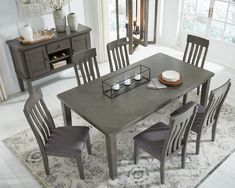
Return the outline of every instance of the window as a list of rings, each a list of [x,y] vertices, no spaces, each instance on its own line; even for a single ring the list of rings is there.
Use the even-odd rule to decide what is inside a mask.
[[[116,21],[116,0],[110,0],[109,3],[109,9],[110,21],[109,19],[110,25],[110,40],[116,40],[117,38]],[[126,20],[126,1],[124,0],[120,0],[118,1],[119,7],[119,22],[120,34],[120,38],[125,37],[126,35],[126,30],[125,26]]]
[[[235,44],[235,0],[184,0],[183,7],[183,17],[182,22],[183,20],[182,26],[183,30],[184,30],[202,35],[212,38],[227,41]]]

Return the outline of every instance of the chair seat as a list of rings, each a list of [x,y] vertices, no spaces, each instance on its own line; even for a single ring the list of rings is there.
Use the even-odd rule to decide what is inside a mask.
[[[160,154],[161,154],[164,143],[169,131],[169,126],[161,122],[157,123],[152,126],[134,137],[135,142],[139,147],[143,149],[144,147],[144,150],[152,155],[157,158],[159,158]]]
[[[199,104],[197,104],[198,108],[198,110],[194,121],[191,129],[192,131],[197,133],[199,128],[199,126],[202,120],[204,112],[205,112],[206,107],[203,106]]]
[[[73,155],[75,156],[82,151],[85,145],[86,141],[86,139],[89,133],[89,129],[88,127],[78,126],[68,126],[66,127],[59,127],[53,130],[53,131],[45,146],[47,154],[51,155],[62,156],[69,156]]]

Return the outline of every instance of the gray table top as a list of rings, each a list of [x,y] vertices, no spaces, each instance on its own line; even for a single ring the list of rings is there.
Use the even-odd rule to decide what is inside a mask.
[[[58,95],[59,100],[90,123],[99,130],[106,135],[115,134],[124,128],[137,122],[158,110],[173,100],[182,96],[206,81],[212,77],[214,73],[191,65],[182,61],[161,53],[154,55],[122,69],[106,75],[98,79],[81,86],[73,88]],[[111,99],[102,94],[102,81],[130,68],[141,64],[151,68],[151,78],[159,76],[164,70],[174,70],[180,73],[184,82],[181,86],[173,87],[169,87],[165,89],[157,90],[148,89],[147,87],[148,83],[144,84],[129,91],[115,98]]]

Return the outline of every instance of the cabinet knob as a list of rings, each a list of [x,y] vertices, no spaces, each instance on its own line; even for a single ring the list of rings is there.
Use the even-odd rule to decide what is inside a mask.
[[[56,49],[60,48],[62,46],[58,45],[57,45]]]

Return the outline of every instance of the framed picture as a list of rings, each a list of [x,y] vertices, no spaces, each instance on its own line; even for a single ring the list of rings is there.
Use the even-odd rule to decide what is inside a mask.
[[[16,3],[18,8],[19,16],[22,17],[30,17],[39,16],[52,13],[52,11],[48,4],[47,5],[47,0],[16,0]]]

